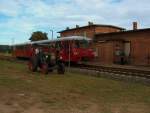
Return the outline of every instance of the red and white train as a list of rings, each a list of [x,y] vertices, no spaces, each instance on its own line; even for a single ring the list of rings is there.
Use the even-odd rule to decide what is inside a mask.
[[[85,37],[79,36],[72,36],[68,37],[64,37],[52,40],[46,40],[30,42],[21,44],[18,44],[14,45],[13,50],[13,56],[19,58],[30,58],[35,50],[34,45],[49,45],[42,48],[44,51],[51,52],[49,51],[49,47],[51,51],[54,51],[59,50],[59,56],[64,62],[68,62],[68,61],[77,63],[81,61],[89,61],[93,59],[95,57],[94,52],[90,47],[89,49],[90,42],[91,44],[91,39]]]

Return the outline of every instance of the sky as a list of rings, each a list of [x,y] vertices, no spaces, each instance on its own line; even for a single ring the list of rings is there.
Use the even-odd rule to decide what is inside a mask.
[[[59,34],[56,32],[63,30],[67,27],[73,28],[76,24],[77,25],[83,26],[88,24],[88,21],[92,21],[96,24],[109,24],[118,26],[123,27],[127,29],[132,29],[132,22],[137,20],[139,28],[150,28],[150,0],[0,0],[0,44],[10,44],[8,45],[19,43],[27,42],[33,32],[38,31],[40,31],[48,33],[48,36],[50,40],[51,38],[51,30],[55,31],[54,32],[54,37],[56,38]]]

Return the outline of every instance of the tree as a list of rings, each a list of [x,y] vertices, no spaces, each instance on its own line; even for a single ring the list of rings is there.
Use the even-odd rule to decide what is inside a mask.
[[[48,39],[47,33],[44,33],[40,31],[35,31],[37,32],[33,32],[29,40],[33,41],[46,40]]]

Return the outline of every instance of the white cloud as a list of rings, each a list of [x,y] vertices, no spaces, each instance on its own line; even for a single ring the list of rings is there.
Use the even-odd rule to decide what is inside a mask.
[[[138,0],[50,0],[52,1],[46,0],[10,0],[9,2],[5,0],[0,0],[0,14],[2,14],[10,17],[9,20],[4,23],[0,23],[0,35],[4,37],[12,37],[8,34],[12,32],[13,37],[15,37],[18,42],[22,40],[22,42],[28,39],[33,31],[40,30],[44,29],[47,33],[49,30],[47,29],[55,29],[55,31],[61,30],[65,28],[67,26],[73,26],[77,24],[82,25],[88,24],[87,23],[87,21],[92,21],[99,24],[109,24],[118,25],[124,27],[131,28],[131,23],[132,21],[136,21],[140,22],[141,27],[149,27],[150,19],[149,14],[150,10],[149,6],[150,2],[149,0],[136,1]]]
[[[19,9],[21,8],[18,1],[16,0],[8,0],[10,1],[4,0],[0,0],[0,13],[1,13],[8,16],[17,16],[19,14],[20,10]]]

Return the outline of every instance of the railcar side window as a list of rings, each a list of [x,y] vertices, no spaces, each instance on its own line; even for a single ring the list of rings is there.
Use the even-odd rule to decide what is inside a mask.
[[[67,42],[64,42],[64,47],[65,49],[69,49],[69,42],[65,41]]]
[[[79,41],[75,41],[75,46],[76,48],[80,48],[80,42]]]
[[[81,41],[81,47],[83,48],[87,48],[89,45],[89,41],[85,40]]]
[[[61,42],[56,42],[55,46],[57,49],[61,49],[62,47],[62,46]]]
[[[22,45],[20,45],[15,47],[18,49],[24,49],[24,46]]]

